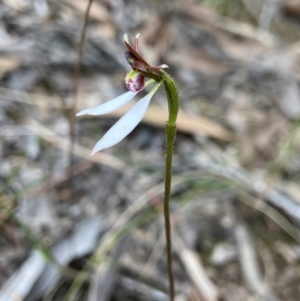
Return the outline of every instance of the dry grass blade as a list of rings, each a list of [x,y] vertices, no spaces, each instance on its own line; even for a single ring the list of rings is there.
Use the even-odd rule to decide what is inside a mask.
[[[213,282],[211,281],[206,273],[204,268],[201,262],[198,253],[197,255],[193,252],[185,247],[183,242],[177,233],[173,233],[173,241],[174,247],[179,256],[181,261],[184,266],[187,273],[193,283],[201,295],[204,301],[218,301],[218,292],[217,288]]]
[[[249,194],[243,193],[242,198],[241,196],[241,201],[250,206],[262,212],[276,223],[287,233],[292,237],[298,242],[300,243],[300,237],[297,228],[292,225],[287,218],[286,218],[278,211],[271,206],[259,199],[254,197]]]
[[[146,275],[151,275],[151,273],[155,268],[155,266],[158,262],[163,253],[165,248],[164,233],[162,232],[159,237],[148,260],[145,264],[140,274],[139,278],[143,278],[144,279],[148,276]]]
[[[256,295],[260,295],[264,296],[265,300],[270,301],[278,301],[280,300],[272,291],[264,281],[263,277],[260,271],[259,264],[253,244],[252,240],[249,233],[244,225],[240,223],[238,223],[235,228],[235,236],[237,241],[239,256],[240,263],[243,275],[246,282],[252,293]]]

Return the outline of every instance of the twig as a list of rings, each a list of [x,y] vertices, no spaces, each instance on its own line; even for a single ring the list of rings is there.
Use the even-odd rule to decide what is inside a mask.
[[[83,52],[83,47],[85,39],[86,34],[86,30],[88,22],[90,10],[93,0],[89,0],[86,10],[84,19],[84,23],[81,32],[80,40],[78,46],[78,55],[77,62],[75,68],[74,74],[73,89],[73,99],[72,108],[70,114],[70,140],[71,140],[69,152],[70,152],[70,167],[73,163],[73,155],[75,139],[75,116],[77,109],[78,92],[81,69],[81,64]]]

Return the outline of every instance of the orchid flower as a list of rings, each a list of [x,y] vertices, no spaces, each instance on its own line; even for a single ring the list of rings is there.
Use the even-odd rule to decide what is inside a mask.
[[[89,115],[101,115],[110,113],[118,109],[126,104],[130,101],[141,91],[150,84],[156,81],[156,85],[152,89],[147,95],[139,100],[127,113],[122,116],[118,122],[114,124],[98,142],[93,149],[91,155],[95,154],[97,152],[112,146],[118,143],[128,135],[138,124],[144,116],[151,100],[153,96],[158,89],[161,83],[161,81],[157,79],[155,75],[163,68],[168,67],[165,65],[155,66],[151,66],[139,55],[138,42],[139,34],[135,37],[133,48],[129,43],[127,35],[124,35],[124,41],[128,50],[125,52],[125,56],[132,69],[125,77],[125,81],[126,87],[129,91],[107,102],[95,107],[85,109],[79,112],[76,116]],[[155,78],[146,81],[146,77]]]
[[[166,72],[162,69],[167,67],[166,65],[154,66],[149,65],[142,57],[139,52],[138,42],[139,34],[135,37],[133,46],[130,45],[127,35],[124,35],[124,41],[127,49],[125,56],[132,69],[125,77],[125,81],[126,87],[129,91],[101,105],[80,111],[76,116],[87,115],[100,115],[112,112],[123,106],[130,101],[141,91],[148,85],[154,82],[156,83],[152,89],[146,96],[142,98],[125,114],[120,119],[116,124],[112,126],[104,136],[97,143],[92,151],[92,155],[99,151],[115,145],[128,135],[137,125],[142,119],[154,94],[162,84],[164,89],[168,103],[168,111],[169,115],[165,126],[166,140],[165,173],[164,209],[166,240],[166,247],[168,267],[169,289],[170,301],[174,301],[174,282],[172,268],[171,231],[169,208],[171,193],[172,163],[174,141],[176,137],[176,122],[179,109],[179,92],[175,80]]]

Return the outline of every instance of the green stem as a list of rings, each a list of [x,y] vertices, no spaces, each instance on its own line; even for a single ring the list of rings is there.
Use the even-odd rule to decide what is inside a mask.
[[[162,75],[162,80],[165,92],[167,97],[168,103],[169,113],[169,117],[165,127],[166,139],[166,146],[165,169],[165,182],[164,205],[165,231],[166,235],[166,241],[167,261],[168,267],[169,289],[170,301],[173,301],[175,293],[174,286],[174,280],[172,266],[172,242],[171,237],[170,214],[169,205],[170,201],[171,193],[172,168],[173,148],[176,136],[176,121],[179,109],[179,95],[177,86],[174,80],[167,72],[161,71]]]
[[[164,204],[164,209],[165,227],[166,239],[167,261],[168,269],[169,285],[169,289],[170,301],[174,301],[174,281],[172,267],[172,248],[171,233],[170,218],[169,205],[171,193],[172,166],[173,148],[174,143],[176,135],[176,124],[172,125],[168,121],[165,128],[166,134],[166,146],[165,169],[165,181]]]

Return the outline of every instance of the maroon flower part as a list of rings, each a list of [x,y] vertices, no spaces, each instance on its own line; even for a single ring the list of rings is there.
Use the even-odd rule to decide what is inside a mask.
[[[133,46],[130,45],[129,40],[127,35],[125,33],[124,38],[125,46],[127,47],[128,51],[125,52],[125,56],[127,60],[127,62],[131,65],[132,69],[136,71],[140,71],[143,75],[147,77],[148,74],[150,78],[151,73],[156,73],[162,69],[163,68],[167,68],[168,66],[164,64],[165,65],[155,66],[149,65],[141,56],[139,53],[138,43],[139,35],[141,34],[137,34],[134,40]]]
[[[145,86],[145,78],[139,71],[133,70],[126,75],[125,80],[126,88],[131,91],[136,92],[138,92],[142,90]]]

